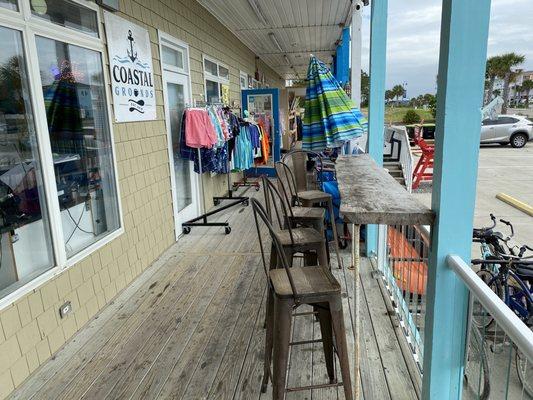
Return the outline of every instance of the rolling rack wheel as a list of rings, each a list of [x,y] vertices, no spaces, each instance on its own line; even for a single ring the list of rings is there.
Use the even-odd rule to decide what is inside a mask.
[[[185,226],[182,228],[183,234],[189,234],[191,232],[191,228],[189,226]]]
[[[227,235],[231,233],[231,228],[230,226],[226,226],[225,229],[225,234]]]

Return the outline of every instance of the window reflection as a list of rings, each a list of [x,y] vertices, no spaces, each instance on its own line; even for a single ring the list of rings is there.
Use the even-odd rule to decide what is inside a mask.
[[[31,1],[31,10],[33,15],[39,18],[47,20],[58,25],[77,30],[98,38],[98,30],[97,15],[96,11],[92,10],[68,0],[55,0],[51,1]]]
[[[119,228],[118,206],[114,175],[110,132],[108,128],[102,65],[100,53],[58,41],[39,37],[36,42],[39,56],[39,63],[57,186],[65,244],[68,255],[72,255],[95,242],[104,235]]]
[[[53,265],[52,248],[49,241],[50,233],[47,215],[37,141],[33,123],[27,75],[23,54],[21,33],[11,29],[0,27],[0,40],[2,47],[0,54],[0,298],[5,290],[13,289],[14,285],[26,282]]]
[[[17,0],[0,0],[0,7],[6,8],[11,10],[18,11],[18,7]]]

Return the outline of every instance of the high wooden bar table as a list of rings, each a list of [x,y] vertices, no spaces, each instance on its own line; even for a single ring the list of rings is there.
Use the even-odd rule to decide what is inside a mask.
[[[336,173],[341,199],[340,213],[352,226],[352,262],[354,271],[355,316],[359,316],[359,238],[360,226],[370,224],[395,225],[432,225],[434,218],[434,212],[420,202],[381,167],[367,154],[353,156],[343,156],[338,158],[336,164]],[[359,321],[354,319],[356,325],[355,330],[355,358],[354,365],[355,399],[360,399],[359,380]]]

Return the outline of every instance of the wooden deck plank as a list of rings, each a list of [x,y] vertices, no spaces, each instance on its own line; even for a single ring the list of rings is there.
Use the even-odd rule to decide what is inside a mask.
[[[151,365],[178,324],[179,319],[190,313],[199,300],[200,295],[208,292],[214,286],[207,283],[210,279],[222,278],[224,272],[224,268],[216,269],[211,268],[213,257],[208,257],[201,276],[197,275],[192,282],[184,281],[180,288],[181,293],[179,299],[168,295],[163,302],[154,308],[150,319],[143,328],[138,330],[125,347],[102,372],[87,391],[83,394],[82,399],[122,398],[122,392],[132,388],[131,393],[137,387],[138,383]],[[228,258],[227,263],[232,262],[232,258]]]
[[[169,370],[170,372],[157,395],[160,398],[181,398],[186,388],[186,384],[191,378],[194,371],[194,367],[198,364],[202,354],[206,347],[215,329],[223,314],[226,305],[231,302],[240,295],[236,289],[238,281],[237,277],[242,274],[249,279],[253,276],[251,269],[245,267],[244,257],[238,256],[239,261],[234,263],[224,279],[223,283],[217,291],[212,299],[201,320],[188,341],[186,348],[187,351],[182,353],[173,367]],[[145,396],[146,400],[152,396]],[[162,370],[162,368],[153,368],[153,370],[158,369]]]
[[[313,347],[313,343],[294,346],[291,346],[290,351],[291,352],[288,372],[287,387],[291,388],[296,387],[308,386],[312,384],[312,375],[313,367],[312,363]],[[296,317],[293,318],[292,341],[298,341],[311,340],[313,337],[314,316],[309,314]],[[311,390],[304,390],[300,391],[287,393],[286,400],[311,400]],[[299,306],[296,312],[308,312],[313,310],[308,306]]]
[[[74,355],[81,351],[97,335],[106,337],[106,327],[115,326],[126,321],[125,317],[117,320],[117,314],[124,316],[130,316],[138,309],[147,293],[153,290],[153,286],[166,272],[164,266],[166,262],[174,256],[173,251],[167,251],[154,263],[153,268],[148,268],[135,280],[96,317],[91,319],[84,328],[62,347],[58,353],[39,368],[24,385],[20,387],[11,395],[11,399],[18,400],[32,399],[44,386],[48,382],[64,369]]]
[[[187,354],[189,344],[201,328],[205,315],[212,310],[213,304],[220,305],[220,298],[219,293],[235,278],[235,274],[240,273],[242,266],[242,257],[234,257],[228,265],[213,269],[213,263],[209,264],[211,269],[218,272],[214,275],[204,279],[208,283],[204,289],[200,291],[199,295],[190,308],[185,312],[177,315],[173,329],[161,344],[159,350],[155,356],[150,356],[148,351],[135,361],[133,370],[142,369],[138,380],[124,387],[124,394],[120,394],[117,398],[122,398],[131,393],[130,398],[157,398],[159,392],[166,381],[173,367],[180,358]],[[224,262],[224,258],[219,257],[219,262]],[[147,367],[143,367],[145,360]]]
[[[149,315],[151,306],[157,293],[190,268],[191,270],[195,269],[194,258],[190,257],[179,261],[173,270],[167,271],[167,275],[163,274],[158,281],[154,281],[149,287],[150,289],[137,299],[138,305],[135,311],[131,314],[123,313],[119,311],[116,318],[106,325],[104,331],[92,337],[81,350],[68,360],[56,374],[39,389],[39,396],[43,398],[57,399],[63,391],[67,389],[72,385],[74,381],[80,381],[85,379],[85,375],[80,373],[86,366],[92,360],[103,352],[109,352],[116,348],[124,338],[132,334],[142,323]],[[172,258],[169,263],[173,263]]]
[[[378,283],[371,275],[371,267],[368,259],[363,259],[361,265],[361,271],[363,290],[366,300],[361,302],[368,305],[369,313],[376,339],[391,399],[416,399],[416,392],[409,374],[409,370],[406,364],[401,351],[400,345],[397,340],[387,307],[384,303]]]
[[[329,382],[324,354],[323,345],[320,341],[312,344],[312,381],[313,385],[325,384]],[[338,399],[338,393],[337,388],[325,388],[321,389],[313,389],[311,395],[313,400],[334,400]],[[319,322],[315,322],[313,325],[313,331],[312,338],[315,340],[322,338]],[[341,381],[340,374],[338,367],[337,357],[335,355],[337,380]]]
[[[136,391],[139,384],[150,370],[157,368],[157,359],[165,344],[171,340],[171,336],[176,334],[177,326],[173,321],[177,315],[186,316],[189,312],[188,308],[186,313],[181,311],[180,308],[185,301],[182,300],[174,310],[161,324],[161,327],[148,342],[134,360],[132,360],[126,370],[120,367],[112,368],[113,374],[108,374],[106,380],[115,381],[115,385],[107,395],[106,398],[126,398],[132,395]],[[202,276],[198,282],[204,282],[204,286],[209,285],[211,280],[216,281],[222,281],[225,269],[224,268],[231,258],[226,256],[214,255],[209,258],[209,269],[206,276]],[[86,398],[96,398],[99,396],[93,391],[87,393]],[[122,374],[119,379],[111,379],[111,375],[119,376],[118,370],[122,370]],[[186,324],[182,323],[179,328],[182,332],[186,332]],[[123,361],[117,360],[114,365],[124,366]],[[195,289],[197,295],[205,289]],[[218,233],[217,238],[212,240],[213,242],[223,236]],[[198,305],[189,304],[191,309]],[[216,264],[216,268],[211,267]]]
[[[238,319],[244,307],[250,288],[256,288],[264,279],[262,272],[258,267],[260,262],[259,257],[249,257],[245,259],[243,272],[236,286],[232,289],[229,300],[208,343],[203,352],[202,356],[198,362],[195,370],[182,397],[183,400],[195,400],[199,398],[207,398],[212,384],[220,367],[224,355],[231,338],[235,331]]]
[[[254,328],[259,317],[261,309],[264,307],[266,288],[266,278],[262,270],[256,273],[254,281],[245,301],[244,307],[241,311],[219,367],[207,398],[215,400],[223,400],[233,398],[246,358],[249,352],[249,348],[255,333]]]
[[[163,287],[159,287],[159,292],[148,301],[148,306],[137,319],[133,319],[114,335],[113,339],[100,349],[99,353],[85,364],[78,377],[68,384],[62,392],[54,398],[61,399],[82,398],[87,392],[92,393],[93,388],[98,387],[104,391],[106,387],[105,383],[110,381],[117,376],[134,354],[140,350],[143,342],[150,338],[158,325],[156,321],[154,324],[155,315],[171,311],[174,305],[182,299],[184,295],[190,293],[194,294],[194,285],[196,278],[206,265],[209,257],[195,258],[186,257],[185,262],[186,268],[184,272],[171,277]],[[92,398],[103,398],[105,394],[101,396]],[[188,292],[186,288],[192,288]]]
[[[362,288],[361,299],[361,314],[359,318],[361,335],[360,342],[360,357],[361,363],[360,368],[362,391],[361,391],[366,399],[381,399],[386,400],[391,398],[389,391],[387,382],[383,368],[383,362],[380,354],[376,336],[370,315],[369,307],[366,301],[366,296]],[[363,282],[363,276],[360,281]]]

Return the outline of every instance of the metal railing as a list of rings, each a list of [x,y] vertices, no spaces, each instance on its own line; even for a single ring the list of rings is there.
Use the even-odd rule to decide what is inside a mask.
[[[460,278],[464,282],[470,293],[470,309],[467,336],[467,346],[465,354],[465,377],[463,391],[463,399],[533,399],[533,332],[478,275],[474,269],[458,256],[450,255],[447,259],[447,264]],[[476,318],[471,317],[475,308]]]
[[[424,226],[410,226],[404,225],[388,226],[380,225],[378,232],[379,237],[378,258],[378,267],[385,286],[387,290],[404,334],[410,347],[413,357],[422,372],[423,354],[424,326],[426,307],[427,268],[430,244],[430,237],[428,228]]]
[[[412,190],[412,178],[414,166],[414,159],[411,151],[411,147],[407,131],[404,126],[390,126],[386,128],[385,137],[390,138],[394,133],[394,139],[399,141],[399,145],[392,149],[389,150],[394,156],[398,158],[404,176],[406,188],[410,193]]]

